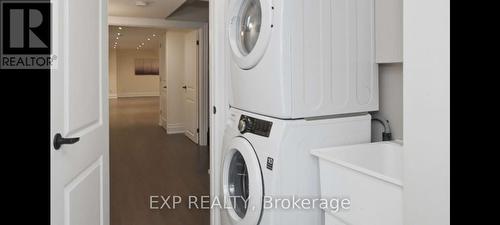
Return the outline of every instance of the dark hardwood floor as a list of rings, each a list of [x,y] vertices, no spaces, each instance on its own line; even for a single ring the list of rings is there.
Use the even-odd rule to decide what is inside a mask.
[[[187,196],[191,195],[200,196],[209,196],[208,149],[199,147],[182,134],[172,135],[167,135],[164,129],[158,126],[159,110],[159,98],[152,98],[123,98],[110,100],[110,159],[111,225],[208,225],[210,219],[209,210],[188,209]],[[175,195],[183,197],[183,203],[176,209],[170,209],[154,210],[150,209],[150,196],[162,196]],[[156,206],[160,206],[163,201],[158,198],[159,202]]]

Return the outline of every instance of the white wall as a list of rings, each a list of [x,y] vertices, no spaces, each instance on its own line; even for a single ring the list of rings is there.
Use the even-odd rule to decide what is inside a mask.
[[[380,115],[388,120],[389,120],[393,139],[403,139],[403,65],[400,63],[391,63],[389,64],[379,64],[379,111],[374,115]],[[382,140],[382,136],[383,126],[377,122],[372,122],[372,141],[374,142]]]
[[[121,49],[117,51],[117,91],[118,97],[130,97],[153,96],[159,96],[159,76],[148,75],[146,76],[135,76],[135,58],[159,58],[158,50],[135,50]]]
[[[167,31],[165,36],[166,40],[166,61],[167,97],[167,133],[180,133],[184,132],[184,111],[183,107],[184,103],[184,89],[181,88],[184,86],[184,51],[185,31]]]
[[[404,129],[404,225],[443,225],[450,224],[450,68],[450,52],[450,4],[449,0],[426,0],[412,1],[406,0],[404,6]]]
[[[117,96],[117,64],[116,49],[109,49],[109,97],[112,98],[116,98]]]
[[[210,54],[209,59],[210,63],[210,82],[209,86],[210,98],[210,179],[210,192],[211,198],[222,198],[220,191],[221,173],[220,169],[221,161],[221,154],[223,143],[224,131],[229,109],[229,101],[228,96],[230,95],[229,76],[229,47],[226,45],[227,37],[225,18],[225,10],[229,1],[209,1],[209,26]],[[211,210],[211,225],[219,225],[221,222],[219,209],[216,207]],[[212,110],[217,109],[215,114]]]
[[[403,58],[403,0],[375,0],[375,26],[376,56],[376,63],[401,63]]]

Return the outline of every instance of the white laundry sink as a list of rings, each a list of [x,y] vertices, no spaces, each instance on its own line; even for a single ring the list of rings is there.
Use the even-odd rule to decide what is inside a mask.
[[[401,143],[391,142],[377,142],[372,143],[333,147],[313,150],[310,152],[319,158],[321,191],[322,198],[336,198],[341,199],[346,198],[350,199],[350,208],[336,212],[329,210],[325,211],[325,225],[339,225],[343,224],[358,225],[402,225],[402,190],[403,148]]]

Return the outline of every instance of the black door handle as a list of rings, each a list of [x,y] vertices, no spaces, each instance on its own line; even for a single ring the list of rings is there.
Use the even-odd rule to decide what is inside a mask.
[[[184,86],[181,88],[186,89],[187,89],[187,86]]]
[[[57,150],[64,144],[73,144],[79,141],[80,139],[79,137],[73,138],[63,138],[61,134],[59,133],[57,133],[54,137],[53,144],[55,149]]]

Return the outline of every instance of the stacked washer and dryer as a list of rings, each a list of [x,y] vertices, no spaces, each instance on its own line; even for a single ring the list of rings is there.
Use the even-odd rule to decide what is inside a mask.
[[[231,53],[230,66],[230,81],[231,87],[230,112],[225,133],[222,156],[221,193],[231,206],[221,211],[221,225],[322,225],[324,220],[321,209],[282,208],[281,205],[265,204],[272,200],[299,198],[320,198],[318,162],[309,152],[315,148],[370,142],[371,118],[368,112],[378,110],[378,68],[375,62],[374,31],[374,0],[227,0],[227,42]]]

